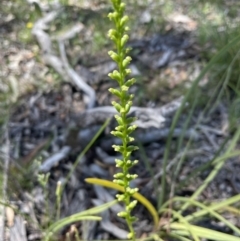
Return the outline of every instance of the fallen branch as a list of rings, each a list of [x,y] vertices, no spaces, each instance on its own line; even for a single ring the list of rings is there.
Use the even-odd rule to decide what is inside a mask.
[[[48,28],[47,25],[55,19],[60,11],[54,11],[47,14],[36,22],[32,30],[32,33],[35,37],[42,51],[42,56],[43,60],[46,64],[50,66],[67,82],[71,81],[79,90],[81,90],[88,96],[87,103],[88,108],[92,108],[95,103],[95,92],[88,84],[84,82],[83,78],[81,75],[71,68],[68,62],[65,51],[64,41],[68,40],[73,37],[83,29],[83,24],[78,24],[73,27],[68,31],[61,35],[57,37],[51,38],[58,41],[61,58],[60,58],[53,52],[52,47],[52,41],[49,35],[44,31]]]
[[[164,127],[165,118],[171,115],[180,107],[183,98],[179,98],[161,107],[157,108],[151,108],[139,107],[133,106],[130,111],[128,115],[137,117],[137,119],[134,123],[140,128],[146,129],[151,127],[160,128]],[[105,122],[107,118],[112,118],[117,112],[114,107],[110,106],[105,106],[103,107],[98,107],[87,110],[79,114],[72,115],[72,117],[75,121],[78,126],[83,128],[88,126],[101,124]]]
[[[70,78],[79,89],[86,93],[89,98],[89,100],[87,100],[88,106],[88,108],[93,108],[95,103],[96,96],[95,92],[92,87],[91,87],[86,83],[84,81],[82,77],[75,71],[71,68],[69,64],[66,56],[65,47],[63,41],[59,41],[58,44],[59,44],[59,48],[63,65],[67,73]]]
[[[72,149],[68,146],[64,146],[60,151],[54,154],[50,157],[45,160],[41,165],[39,169],[40,172],[46,173],[51,170],[51,168],[58,165],[60,161],[67,157],[71,150]]]

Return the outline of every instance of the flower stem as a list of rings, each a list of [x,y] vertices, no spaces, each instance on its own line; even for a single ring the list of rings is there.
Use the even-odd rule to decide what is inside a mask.
[[[132,210],[136,205],[138,201],[131,201],[131,196],[138,191],[138,188],[130,188],[130,182],[138,176],[135,174],[130,174],[130,168],[134,166],[139,161],[131,161],[130,158],[132,151],[137,150],[137,147],[129,144],[135,139],[130,134],[136,129],[136,125],[130,125],[136,119],[128,117],[128,114],[132,105],[133,95],[128,92],[129,88],[135,83],[135,79],[127,79],[127,77],[132,71],[127,67],[130,63],[131,59],[128,55],[129,49],[125,46],[128,39],[127,31],[129,31],[129,27],[126,25],[128,21],[128,16],[124,15],[125,9],[125,4],[120,0],[111,0],[114,10],[114,12],[109,13],[108,17],[115,23],[115,29],[110,29],[108,35],[115,45],[116,51],[109,51],[110,57],[117,63],[118,69],[109,74],[109,77],[118,82],[119,87],[115,89],[111,88],[109,90],[111,93],[119,98],[119,103],[113,101],[112,103],[118,113],[115,117],[117,121],[118,125],[111,133],[122,140],[122,145],[114,145],[113,148],[122,154],[122,160],[116,159],[116,167],[120,168],[122,172],[120,172],[114,175],[114,182],[120,185],[124,188],[124,193],[116,196],[118,200],[124,202],[125,206],[125,211],[119,213],[118,216],[125,218],[130,232],[128,238],[132,240],[137,239],[133,227],[133,222],[137,219],[130,214]]]

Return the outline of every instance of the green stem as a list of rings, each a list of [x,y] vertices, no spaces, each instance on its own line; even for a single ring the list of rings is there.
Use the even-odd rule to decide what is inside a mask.
[[[129,142],[132,141],[130,134],[136,127],[129,124],[130,120],[127,116],[130,111],[132,96],[128,94],[128,89],[134,82],[134,80],[130,80],[127,85],[126,77],[131,71],[126,67],[129,65],[131,58],[127,56],[127,50],[125,46],[128,39],[128,37],[126,33],[129,28],[126,25],[129,17],[124,16],[125,4],[120,0],[111,0],[115,11],[107,16],[115,23],[115,29],[111,29],[109,32],[109,36],[115,44],[116,52],[110,51],[109,52],[110,57],[117,63],[118,69],[109,74],[111,78],[117,81],[119,85],[119,89],[110,89],[110,92],[119,98],[119,103],[113,101],[113,104],[119,114],[116,118],[119,125],[114,129],[117,131],[112,131],[112,134],[120,138],[122,142],[122,146],[114,146],[114,149],[122,154],[122,160],[116,160],[116,166],[121,168],[121,172],[114,175],[114,182],[123,187],[124,191],[122,195],[117,195],[118,200],[124,202],[125,206],[125,211],[117,214],[122,217],[125,218],[130,232],[128,238],[135,240],[136,239],[133,227],[133,222],[134,218],[131,214],[132,209],[136,206],[136,201],[131,202],[131,197],[138,189],[130,189],[130,181],[136,178],[136,175],[130,174],[129,169],[137,162],[130,162],[129,158],[133,150],[138,148],[129,145]]]

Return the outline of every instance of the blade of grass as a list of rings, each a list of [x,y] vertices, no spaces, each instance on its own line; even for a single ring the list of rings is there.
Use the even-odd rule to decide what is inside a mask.
[[[157,212],[153,205],[143,196],[139,193],[137,192],[135,193],[134,193],[132,197],[134,198],[144,205],[153,217],[154,223],[155,228],[157,228],[159,221],[158,213]],[[94,184],[110,188],[123,192],[124,192],[124,188],[121,186],[111,181],[95,178],[88,178],[84,180],[88,183]]]
[[[228,206],[225,207],[221,210],[219,211],[224,211],[225,210],[231,213],[240,217],[240,210],[234,207]]]
[[[54,223],[48,228],[47,233],[45,240],[48,241],[52,235],[61,229],[65,226],[71,223],[84,220],[97,220],[97,221],[101,220],[101,217],[96,216],[92,216],[98,214],[104,211],[110,207],[114,205],[119,201],[115,200],[108,203],[92,208],[64,218]]]
[[[177,186],[180,188],[186,184],[186,182],[189,182],[191,178],[192,178],[198,174],[200,172],[202,172],[209,168],[225,147],[225,146],[229,140],[230,139],[230,135],[228,138],[226,138],[219,148],[218,150],[212,159],[212,160],[209,161],[194,169],[184,180],[180,181],[179,185]]]
[[[166,209],[162,209],[161,212],[167,212],[165,213],[171,212],[169,213],[173,214],[174,218],[178,218],[179,221],[185,226],[189,233],[192,237],[194,240],[195,241],[200,241],[199,236],[198,238],[198,234],[197,236],[195,232],[194,233],[191,227],[192,226],[182,215],[175,211],[171,209],[165,208]]]
[[[198,218],[208,214],[212,215],[214,217],[223,223],[233,231],[240,235],[240,230],[235,226],[218,213],[215,211],[217,208],[216,203],[215,205],[207,206],[197,201],[193,200],[189,198],[179,197],[177,197],[172,200],[172,201],[176,202],[177,201],[188,203],[189,205],[193,205],[201,208],[203,210],[198,211],[194,213],[184,217],[184,220],[189,222],[194,220],[194,221]],[[234,203],[239,201],[240,199],[240,194],[239,197],[234,199]],[[227,200],[225,200],[223,204],[227,206],[229,201]],[[232,202],[232,198],[230,201]]]
[[[240,201],[240,194],[237,195],[226,200],[222,201],[219,203],[214,204],[208,207],[208,209],[214,211],[222,209],[229,206],[230,205],[236,203]],[[198,211],[193,214],[186,216],[187,219],[193,219],[189,217],[193,216],[195,217],[193,218],[197,218],[203,216],[207,214],[207,211],[205,210],[202,210]]]
[[[50,241],[49,240],[51,237],[52,236],[58,231],[65,226],[70,224],[74,222],[77,222],[85,220],[96,221],[100,221],[101,219],[101,217],[95,216],[78,216],[80,217],[75,217],[74,219],[70,217],[66,217],[64,220],[58,220],[62,222],[60,223],[57,222],[53,228],[51,225],[51,231],[46,235],[44,240],[46,241]]]
[[[238,51],[228,67],[227,68],[226,73],[226,77],[221,86],[221,88],[219,92],[216,100],[214,104],[211,106],[211,110],[209,112],[211,113],[216,106],[216,105],[221,97],[229,82],[232,72],[232,68],[235,63],[236,62],[239,55],[239,53],[240,51]]]
[[[110,119],[107,119],[95,135],[92,139],[84,149],[78,156],[69,172],[68,173],[68,174],[61,186],[61,194],[62,194],[67,184],[67,183],[72,175],[77,166],[82,159],[83,157],[92,146],[104,130],[109,123],[110,121]],[[57,205],[57,201],[54,206],[54,210],[58,210],[56,209]]]
[[[63,184],[62,185],[62,189],[63,191],[66,185],[73,173],[79,163],[83,157],[95,142],[98,138],[109,123],[110,121],[110,119],[107,119],[95,135],[92,139],[84,149],[79,155],[74,163],[65,180]]]
[[[156,241],[165,241],[156,233],[155,233],[151,235],[153,240]]]
[[[206,228],[201,227],[193,225],[191,225],[191,230],[200,237],[203,238],[216,241],[240,241],[240,238],[232,235],[227,234],[213,230]],[[174,234],[176,234],[184,236],[189,236],[188,230],[186,226],[184,224],[178,223],[172,223],[170,224],[171,232]]]
[[[235,93],[239,98],[240,96],[240,92],[239,88],[236,88],[232,83],[228,83],[228,85]],[[239,80],[238,80],[240,83],[240,74],[239,76]]]
[[[216,158],[214,162],[215,166],[214,168],[203,183],[194,193],[191,197],[192,200],[196,199],[203,191],[214,178],[222,167],[224,165],[226,158],[223,158],[232,152],[239,138],[240,134],[240,129],[239,129],[234,136],[226,152],[223,156],[223,157]],[[189,206],[186,202],[186,204],[184,204],[180,211],[181,212],[183,212]]]
[[[240,75],[239,75],[236,88],[238,91],[240,88]]]
[[[150,173],[151,177],[151,178],[153,181],[154,192],[157,193],[158,187],[156,179],[154,177],[154,172],[150,164],[150,162],[147,156],[142,144],[139,142],[138,142],[139,152],[140,150],[141,154],[142,157],[147,170]]]
[[[191,87],[185,96],[180,107],[174,116],[167,141],[166,148],[164,154],[163,163],[163,167],[164,175],[162,175],[161,182],[161,193],[158,194],[158,209],[163,203],[165,195],[166,181],[166,168],[169,155],[169,152],[171,144],[173,133],[178,120],[187,101],[191,95],[191,94],[195,89],[200,81],[205,75],[221,56],[225,53],[234,45],[239,42],[240,38],[240,35],[236,36],[231,42],[222,48],[210,61],[207,65],[201,72],[200,74],[193,83]]]
[[[219,99],[220,99],[224,89],[225,89],[227,84],[229,81],[232,69],[232,67],[236,61],[239,53],[239,51],[231,62],[226,71],[226,76],[224,82],[222,79],[218,84],[220,88],[220,92],[219,94],[216,87],[215,92],[217,93],[217,97],[213,94],[202,112],[198,118],[196,125],[195,123],[195,128],[199,125],[204,118],[205,113],[208,109],[209,105],[211,108],[210,112],[214,109]],[[189,113],[187,118],[184,124],[182,132],[180,137],[178,141],[177,154],[182,147],[182,146],[184,135],[187,129],[188,125],[189,124],[195,108],[197,104],[197,102],[199,91],[194,99],[194,102]],[[184,161],[184,155],[179,162],[177,164],[173,174],[173,183],[175,183],[177,177]],[[171,199],[174,195],[175,191],[173,187],[172,186],[170,194]],[[185,149],[184,150],[188,148],[192,141],[192,140],[191,136]],[[212,103],[212,99],[216,99],[214,103]]]
[[[169,235],[167,236],[172,237],[181,241],[193,241],[185,237],[183,237],[177,234],[174,234],[171,232],[167,234]]]

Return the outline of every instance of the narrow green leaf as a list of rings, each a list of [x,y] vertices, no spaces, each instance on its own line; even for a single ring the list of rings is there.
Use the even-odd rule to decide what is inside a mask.
[[[191,225],[191,230],[198,236],[202,238],[203,238],[216,241],[240,241],[240,237],[232,236],[234,235],[227,234],[213,230],[206,228],[201,227],[193,225]],[[181,223],[172,223],[169,225],[172,233],[179,234],[185,236],[189,236],[189,232],[186,226],[187,225],[185,225]]]
[[[144,205],[148,210],[152,216],[154,221],[155,228],[157,228],[159,221],[159,219],[158,214],[156,210],[150,202],[143,196],[139,193],[137,192],[133,194],[133,198],[134,198]],[[117,184],[110,181],[96,178],[88,178],[84,180],[88,183],[89,183],[98,185],[111,188],[119,191],[124,192],[124,188],[121,186]]]

